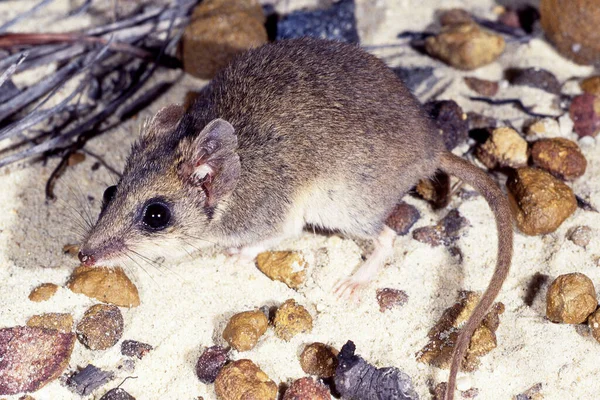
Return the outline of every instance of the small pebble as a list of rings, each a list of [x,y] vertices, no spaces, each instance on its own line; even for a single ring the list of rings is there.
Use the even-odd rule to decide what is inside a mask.
[[[412,226],[420,219],[420,212],[413,206],[403,201],[398,203],[386,221],[386,225],[395,231],[400,236],[407,234]]]
[[[54,329],[64,333],[68,333],[72,331],[74,322],[71,314],[65,313],[44,313],[46,314],[36,315],[32,316],[27,322],[26,325],[30,327],[37,327],[49,329]]]
[[[268,325],[268,319],[263,312],[257,310],[255,311],[248,311],[236,314],[232,316],[224,330],[222,335],[229,345],[239,351],[248,351],[255,347],[260,337],[266,332]]]
[[[596,292],[593,283],[586,275],[579,273],[570,273],[559,276],[555,279],[550,286],[547,293],[547,299],[546,316],[553,322],[571,324],[579,324],[585,322],[590,314],[596,310],[598,303],[596,297]]]
[[[528,161],[528,144],[514,129],[507,127],[501,127],[493,130],[487,141],[477,148],[476,154],[479,160],[490,169],[509,167],[516,168],[526,166]]]
[[[461,392],[461,397],[464,399],[474,399],[478,397],[479,395],[479,389],[475,388],[471,388],[467,390]]]
[[[51,298],[55,294],[58,289],[58,285],[51,283],[44,283],[33,289],[29,295],[29,300],[36,302],[40,302],[45,301]]]
[[[66,381],[66,386],[73,392],[82,396],[90,396],[95,390],[104,385],[115,378],[113,372],[104,371],[90,364],[88,364],[85,368],[79,369],[71,374],[69,376]]]
[[[82,318],[77,325],[76,330],[78,340],[89,349],[94,350],[104,350],[113,346],[119,341],[122,336],[124,327],[124,322],[122,314],[118,307],[112,305],[100,304],[96,304],[86,310]]]
[[[390,310],[394,308],[399,308],[406,304],[408,300],[408,295],[404,291],[396,289],[388,288],[384,288],[382,289],[377,289],[376,294],[376,298],[378,302],[380,308],[380,312],[384,312]]]
[[[463,77],[466,84],[470,89],[479,94],[486,97],[491,97],[497,94],[499,87],[498,82],[481,79],[473,77]]]
[[[327,378],[331,377],[335,374],[335,370],[337,366],[337,356],[338,352],[333,348],[322,343],[316,342],[306,346],[300,356],[300,364],[303,371],[310,375],[314,375],[320,378]]]
[[[561,138],[555,138],[551,139],[542,139],[534,143],[531,150],[531,157],[534,165],[539,167],[549,172],[553,175],[563,180],[572,181],[582,176],[585,172],[587,165],[587,161],[576,143],[567,139]]]
[[[199,358],[196,364],[196,374],[201,382],[208,384],[214,383],[217,376],[225,364],[229,361],[228,354],[228,350],[220,346],[213,346],[206,349]]]
[[[452,244],[459,239],[462,233],[463,229],[469,225],[469,221],[461,215],[459,211],[455,209],[448,212],[444,218],[435,225],[418,228],[413,231],[413,238],[418,241],[428,244],[435,247],[441,244],[448,246]]]
[[[553,94],[559,95],[561,91],[561,85],[557,78],[551,72],[544,69],[531,67],[532,68],[520,69],[510,71],[511,76],[509,80],[511,84],[531,87],[540,89]]]
[[[558,121],[552,118],[545,118],[536,121],[532,124],[527,127],[527,139],[531,141],[542,139],[546,139],[559,137],[563,136]]]
[[[464,23],[469,23],[474,22],[469,12],[461,8],[451,8],[453,9],[443,10],[439,18],[440,23],[442,26],[446,26]]]
[[[577,208],[577,201],[570,187],[547,172],[532,168],[519,168],[506,182],[509,193],[509,202],[519,230],[528,235],[538,235],[554,232]]]
[[[342,348],[338,356],[338,365],[334,379],[336,389],[341,395],[342,399],[383,399],[406,400],[416,400],[419,398],[414,389],[411,378],[406,374],[395,367],[377,368],[369,364],[361,357],[355,354],[355,346],[352,341],[348,341]]]
[[[73,166],[81,163],[86,160],[86,155],[83,153],[79,152],[75,152],[68,157],[67,164],[69,166]]]
[[[292,289],[297,289],[303,284],[306,278],[306,272],[307,264],[301,253],[289,251],[268,251],[259,254],[256,259],[256,264],[259,270],[269,277],[270,279],[282,282]]]
[[[331,395],[329,389],[323,384],[309,377],[305,377],[294,381],[285,392],[282,400],[331,400]]]
[[[104,394],[100,399],[101,400],[137,400],[123,389],[119,388],[113,388]]]
[[[537,383],[526,391],[522,393],[515,396],[514,400],[543,400],[544,398],[543,394],[541,392],[543,387],[543,383]]]
[[[600,309],[598,309],[592,314],[588,317],[588,321],[587,322],[591,332],[592,336],[595,339],[599,342],[600,342]]]
[[[589,64],[600,63],[600,32],[597,28],[600,24],[600,8],[594,0],[570,0],[566,2],[559,0],[542,0],[539,5],[539,10],[541,17],[541,26],[547,36],[561,54],[581,64]]]
[[[71,333],[63,333],[58,331],[35,327],[13,327],[0,329],[0,395],[11,395],[26,392],[35,392],[50,382],[58,378],[68,365],[75,342],[75,335]]]
[[[130,357],[136,357],[141,360],[146,354],[153,350],[153,346],[148,344],[132,340],[124,340],[121,344],[121,354]]]
[[[81,266],[74,270],[67,284],[68,288],[75,293],[80,293],[103,302],[123,307],[137,307],[140,303],[139,294],[137,288],[120,267],[113,268]]]
[[[359,43],[359,38],[356,24],[355,11],[355,0],[342,0],[332,4],[328,9],[306,10],[301,10],[295,11],[283,17],[277,24],[277,40],[305,37],[313,37],[352,43]]]
[[[257,366],[251,360],[241,359],[230,363],[223,367],[217,376],[215,382],[215,389],[218,400],[272,400],[276,399],[278,391],[277,385]]]
[[[467,116],[456,102],[452,100],[441,100],[437,101],[431,101],[424,104],[424,108],[429,115],[434,119],[439,130],[439,134],[443,136],[443,140],[445,145],[448,150],[452,150],[457,146],[465,142],[468,136],[468,125]]]
[[[600,131],[600,97],[595,96],[586,93],[575,97],[572,101],[569,110],[569,114],[574,124],[574,130],[580,137],[589,136],[596,137]]]
[[[458,69],[465,70],[472,70],[495,61],[502,53],[505,47],[505,42],[502,36],[487,32],[483,30],[475,23],[463,23],[445,26],[439,35],[428,37],[425,42],[425,48],[427,53]]]
[[[302,306],[298,304],[292,299],[288,299],[277,309],[273,323],[275,328],[275,333],[278,338],[288,341],[292,339],[296,335],[300,333],[306,333],[311,331],[313,326],[313,321],[309,312]]]
[[[458,302],[444,311],[440,319],[428,334],[429,342],[417,355],[417,361],[425,363],[441,368],[449,368],[454,347],[462,326],[469,318],[480,299],[480,295],[473,292],[462,292]],[[500,323],[499,315],[504,312],[504,304],[496,303],[490,310],[473,335],[465,358],[461,366],[464,371],[475,371],[480,363],[479,358],[494,349],[497,345],[495,333]]]
[[[591,240],[593,233],[592,229],[588,226],[578,226],[573,228],[569,231],[567,235],[569,240],[570,240],[575,244],[579,246],[584,248],[588,245]]]
[[[588,93],[595,96],[600,96],[600,75],[596,75],[598,76],[594,76],[584,79],[580,84],[581,89],[586,93]]]

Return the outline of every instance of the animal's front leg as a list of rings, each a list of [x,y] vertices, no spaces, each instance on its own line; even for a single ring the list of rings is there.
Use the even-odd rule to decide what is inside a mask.
[[[379,272],[393,252],[393,243],[397,233],[386,225],[378,237],[374,239],[374,250],[360,268],[351,276],[343,280],[336,285],[335,292],[339,298],[345,297],[348,298],[355,298],[360,290],[366,286],[371,280],[377,276]]]

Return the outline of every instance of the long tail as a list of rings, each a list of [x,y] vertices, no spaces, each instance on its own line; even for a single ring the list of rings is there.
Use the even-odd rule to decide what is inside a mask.
[[[442,155],[441,159],[440,168],[447,173],[457,177],[473,187],[486,199],[495,216],[498,239],[498,251],[496,267],[487,289],[460,333],[456,342],[453,354],[447,388],[444,400],[453,400],[457,374],[464,358],[473,333],[478,327],[500,291],[509,271],[513,252],[513,228],[512,217],[507,198],[495,182],[483,171],[464,159],[447,152]]]

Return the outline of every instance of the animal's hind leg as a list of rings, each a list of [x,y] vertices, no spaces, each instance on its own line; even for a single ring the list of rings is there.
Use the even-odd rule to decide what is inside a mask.
[[[387,260],[392,254],[394,240],[396,236],[396,232],[385,225],[384,228],[377,238],[374,239],[374,250],[369,256],[362,266],[351,276],[343,280],[336,286],[335,293],[340,297],[354,297],[358,291],[368,284],[379,272]]]

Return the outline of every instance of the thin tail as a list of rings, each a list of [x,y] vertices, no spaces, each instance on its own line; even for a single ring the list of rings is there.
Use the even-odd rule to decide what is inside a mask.
[[[447,173],[457,177],[473,187],[486,199],[495,216],[498,239],[498,251],[496,267],[490,282],[480,301],[461,331],[456,342],[452,358],[447,388],[445,395],[445,400],[453,400],[457,374],[464,358],[472,336],[496,298],[509,272],[513,249],[513,228],[512,217],[507,198],[495,182],[483,171],[469,162],[446,151],[441,157],[440,168]]]

